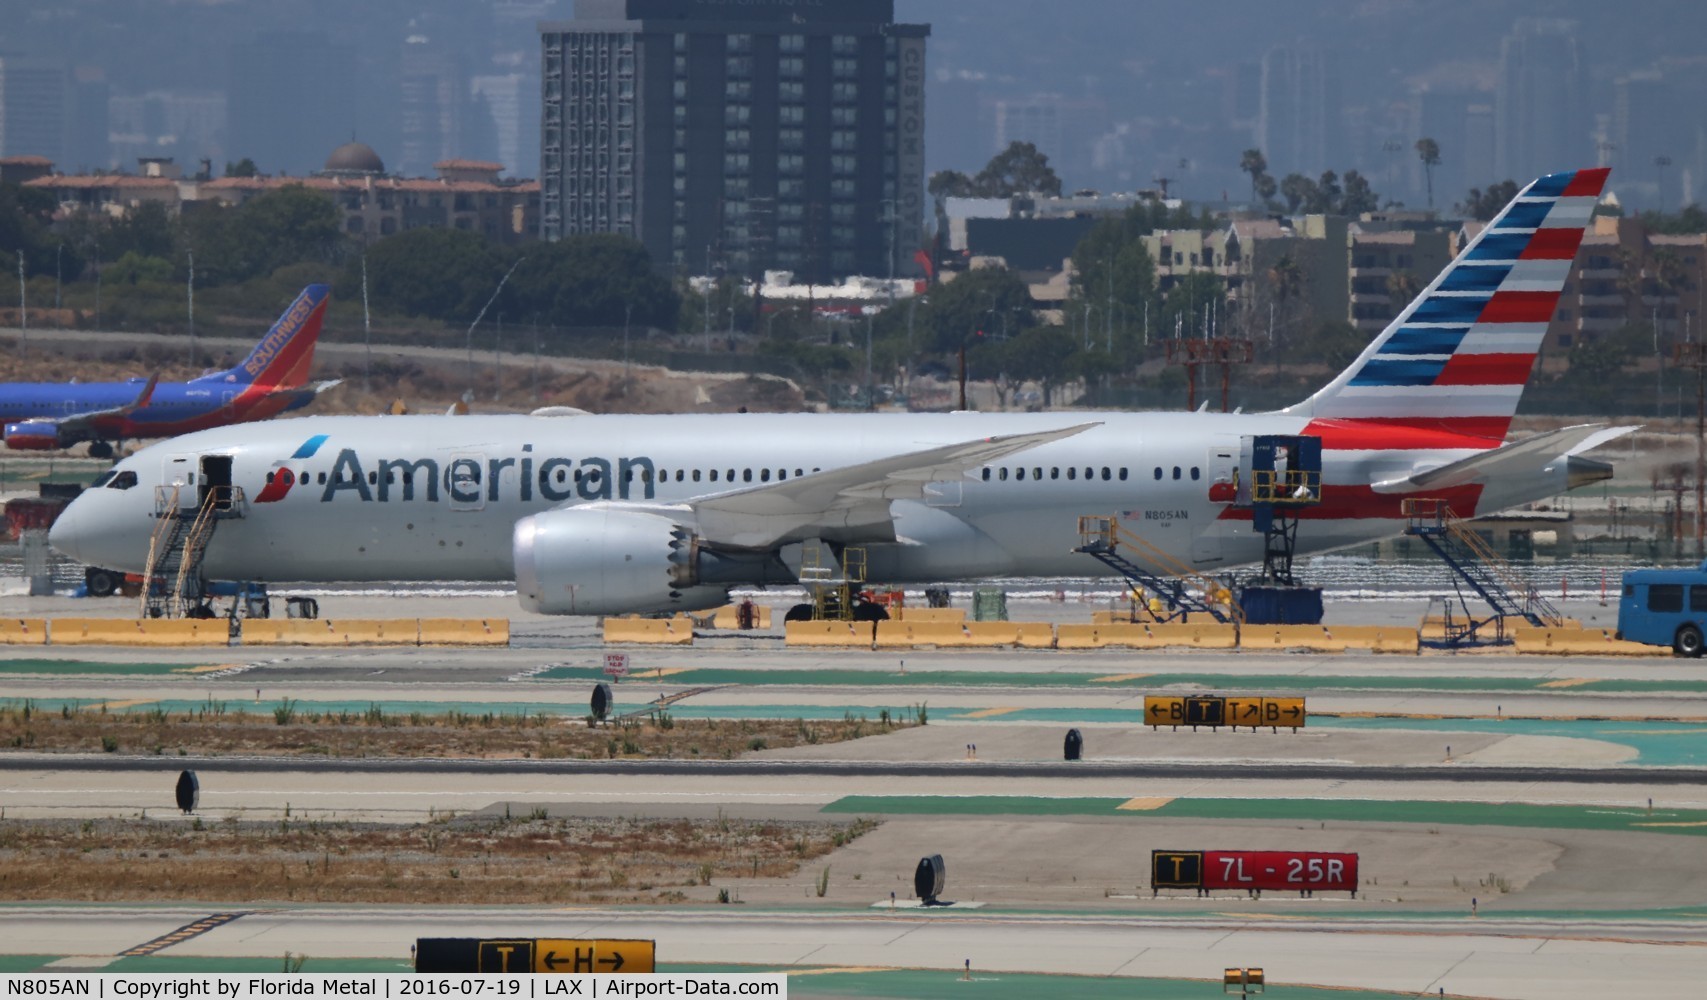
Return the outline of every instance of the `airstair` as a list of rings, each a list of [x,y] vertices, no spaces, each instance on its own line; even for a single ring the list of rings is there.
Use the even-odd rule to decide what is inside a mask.
[[[1444,631],[1444,644],[1453,647],[1481,642],[1503,643],[1508,641],[1505,624],[1508,619],[1519,619],[1535,627],[1557,627],[1563,623],[1563,615],[1471,528],[1441,499],[1417,498],[1402,500],[1401,512],[1407,519],[1406,535],[1421,539],[1452,570],[1458,606],[1465,612],[1461,620],[1453,616],[1448,602]],[[1465,592],[1466,587],[1491,609],[1493,614],[1479,617],[1470,611]],[[1492,638],[1486,636],[1491,626]]]
[[[804,547],[799,579],[810,595],[813,620],[854,620],[858,595],[867,578],[867,550],[859,546],[842,547],[839,560],[827,544],[821,542]]]
[[[202,487],[193,506],[182,502],[195,487],[187,486],[156,486],[154,512],[155,522],[146,563],[140,613],[145,618],[208,617],[205,579],[201,572],[207,546],[222,521],[242,517],[245,500],[241,487],[231,486]]]
[[[1207,615],[1221,623],[1241,622],[1242,616],[1223,583],[1195,571],[1137,535],[1121,528],[1116,517],[1080,516],[1079,521],[1080,544],[1073,551],[1092,556],[1111,568],[1131,583],[1156,597],[1163,609],[1150,611],[1156,621],[1188,621],[1191,614]],[[1227,595],[1225,600],[1218,600],[1216,595]]]

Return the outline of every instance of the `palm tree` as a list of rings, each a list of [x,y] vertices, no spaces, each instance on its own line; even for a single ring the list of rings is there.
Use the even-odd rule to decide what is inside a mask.
[[[1416,277],[1406,270],[1394,270],[1389,273],[1386,280],[1386,289],[1393,315],[1397,316],[1411,301],[1415,299],[1419,289]]]
[[[1425,178],[1429,209],[1433,209],[1432,190],[1432,169],[1441,163],[1440,150],[1438,143],[1433,138],[1422,137],[1414,145],[1425,170]]]
[[[1240,170],[1250,175],[1253,202],[1258,198],[1259,179],[1266,176],[1267,161],[1260,149],[1251,148],[1244,151],[1241,156]]]

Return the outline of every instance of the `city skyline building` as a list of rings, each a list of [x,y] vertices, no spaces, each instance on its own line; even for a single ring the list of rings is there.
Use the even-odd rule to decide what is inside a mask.
[[[1515,22],[1512,32],[1502,39],[1498,85],[1496,90],[1495,171],[1500,178],[1530,178],[1561,169],[1561,164],[1592,162],[1593,115],[1586,94],[1584,61],[1575,21],[1525,17]]]
[[[925,25],[895,24],[893,0],[846,0],[823,7],[764,2],[712,7],[689,0],[580,0],[574,20],[542,23],[541,236],[549,240],[582,233],[617,232],[638,238],[662,269],[754,277],[769,269],[789,270],[812,282],[854,274],[911,274],[924,208]]]

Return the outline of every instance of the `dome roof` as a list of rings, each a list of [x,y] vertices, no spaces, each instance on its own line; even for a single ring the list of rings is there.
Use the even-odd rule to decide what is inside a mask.
[[[375,151],[364,143],[353,141],[340,146],[329,155],[324,166],[325,172],[338,172],[384,174],[385,170],[383,162]]]

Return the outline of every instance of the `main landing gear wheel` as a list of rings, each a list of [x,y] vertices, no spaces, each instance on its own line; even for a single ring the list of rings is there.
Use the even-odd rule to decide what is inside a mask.
[[[1678,629],[1674,641],[1674,653],[1679,656],[1694,658],[1698,658],[1703,655],[1704,645],[1703,632],[1694,625],[1685,625]]]
[[[90,444],[88,451],[89,457],[99,459],[110,459],[114,457],[115,451],[111,443],[102,441],[97,441]]]
[[[813,606],[809,604],[798,604],[793,606],[785,613],[784,620],[786,622],[811,620],[813,616]]]
[[[89,568],[85,574],[85,583],[88,594],[93,597],[110,597],[118,591],[120,584],[120,578],[116,572],[107,569]]]
[[[852,617],[854,621],[871,622],[889,620],[890,616],[886,608],[877,604],[863,601],[856,603],[852,611]]]

